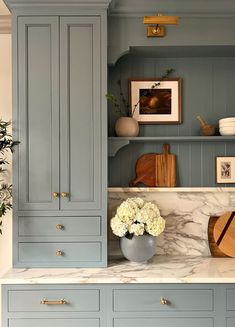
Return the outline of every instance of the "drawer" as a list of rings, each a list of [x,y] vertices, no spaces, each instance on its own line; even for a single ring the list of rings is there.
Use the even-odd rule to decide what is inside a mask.
[[[164,289],[160,290],[156,289],[150,289],[128,290],[113,290],[114,294],[113,295],[114,303],[113,307],[115,312],[125,312],[129,311],[136,312],[140,311],[144,312],[157,311],[209,311],[213,310],[213,290],[199,290],[191,289],[187,290],[171,289]],[[161,304],[161,299],[166,299],[166,304]]]
[[[114,319],[114,327],[158,327],[156,326],[173,327],[213,327],[214,323],[212,318],[178,318],[172,317],[174,318],[132,318]]]
[[[96,289],[86,289],[86,290],[77,288],[70,290],[66,289],[54,290],[50,289],[30,290],[10,290],[8,294],[8,311],[11,312],[69,312],[73,311],[80,312],[99,312],[100,308],[100,291]],[[64,300],[67,302],[63,304],[58,304],[60,300]],[[42,300],[46,300],[44,304],[40,304]],[[47,305],[47,301],[56,301],[54,302],[49,302]]]
[[[19,236],[74,236],[101,236],[101,217],[96,216],[92,217],[82,217],[19,217]]]
[[[226,292],[226,310],[229,311],[235,311],[235,289],[227,289]]]
[[[100,242],[76,242],[72,243],[68,242],[60,243],[46,243],[19,243],[19,261],[27,263],[39,262],[46,262],[53,263],[78,261],[80,262],[97,261],[101,261],[101,246]]]
[[[9,323],[8,326],[11,327],[52,327],[52,324],[56,327],[98,327],[100,326],[99,319],[48,319],[9,319]]]

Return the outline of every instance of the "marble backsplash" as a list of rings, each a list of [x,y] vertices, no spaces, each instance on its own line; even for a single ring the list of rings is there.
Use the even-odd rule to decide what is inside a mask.
[[[155,202],[158,206],[162,215],[166,221],[166,226],[165,230],[157,239],[157,243],[156,254],[163,255],[175,255],[206,256],[210,255],[207,233],[208,222],[210,215],[220,215],[228,211],[235,210],[235,191],[231,189],[216,189],[190,190],[190,189],[182,191],[174,189],[173,191],[144,189],[138,188],[133,189],[109,188],[109,219],[113,216],[118,205],[124,200],[129,197],[140,197],[148,201]],[[109,253],[110,257],[120,256],[119,242],[119,238],[113,235],[109,226]]]

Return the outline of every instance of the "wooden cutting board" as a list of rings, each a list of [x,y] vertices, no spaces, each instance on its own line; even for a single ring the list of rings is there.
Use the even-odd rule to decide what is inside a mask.
[[[174,154],[170,154],[170,145],[168,144],[164,144],[163,147],[163,153],[161,154],[156,154],[156,185],[162,187],[172,187],[176,186],[176,157]]]
[[[215,224],[220,217],[218,216],[210,216],[208,223],[208,241],[211,254],[214,257],[227,257],[227,255],[222,252],[217,245],[215,241],[213,233],[214,233],[214,228]]]
[[[155,187],[156,185],[156,154],[154,153],[148,153],[150,154],[145,154],[140,157],[137,161],[135,171],[136,169],[136,178],[129,183],[130,186],[135,186],[141,183],[149,187]]]
[[[230,257],[235,257],[235,211],[230,211],[219,217],[214,226],[213,233],[214,239],[220,251]]]

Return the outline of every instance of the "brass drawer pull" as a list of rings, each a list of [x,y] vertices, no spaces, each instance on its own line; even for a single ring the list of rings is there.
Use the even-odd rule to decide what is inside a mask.
[[[65,192],[62,192],[61,195],[63,198],[69,197],[69,193]]]
[[[53,192],[53,196],[54,198],[58,198],[59,197],[59,193],[57,192]]]
[[[168,304],[168,300],[164,298],[161,298],[160,301],[161,304],[164,305]]]
[[[63,305],[68,303],[67,301],[63,299],[59,300],[54,300],[50,301],[46,299],[44,299],[40,301],[40,304],[49,305]]]
[[[63,256],[64,253],[62,252],[64,251],[58,250],[56,252],[56,256]]]
[[[63,230],[64,228],[65,227],[61,224],[57,224],[56,227],[57,230]]]

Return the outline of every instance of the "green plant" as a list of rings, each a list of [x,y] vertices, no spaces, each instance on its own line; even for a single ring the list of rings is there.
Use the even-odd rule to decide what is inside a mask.
[[[18,141],[14,141],[12,140],[12,136],[8,131],[9,127],[11,124],[10,120],[7,122],[0,119],[0,174],[0,227],[0,232],[2,235],[2,221],[1,217],[5,215],[7,211],[11,209],[12,207],[11,198],[12,200],[12,185],[5,182],[4,179],[4,173],[6,172],[6,168],[5,168],[9,163],[6,158],[6,154],[8,151],[13,152],[15,146],[20,143]]]
[[[142,94],[137,103],[131,109],[131,104],[127,101],[122,88],[121,81],[122,80],[118,80],[117,83],[119,90],[119,101],[116,96],[111,93],[107,93],[106,96],[107,100],[111,103],[112,103],[114,107],[116,112],[121,116],[133,116],[136,109],[141,99],[147,96],[148,91],[146,89],[146,93]],[[171,68],[166,70],[165,74],[161,76],[161,80],[164,80],[168,78],[174,71],[175,70]],[[152,89],[154,89],[158,87],[161,83],[162,82],[158,82],[153,84],[151,88]]]

